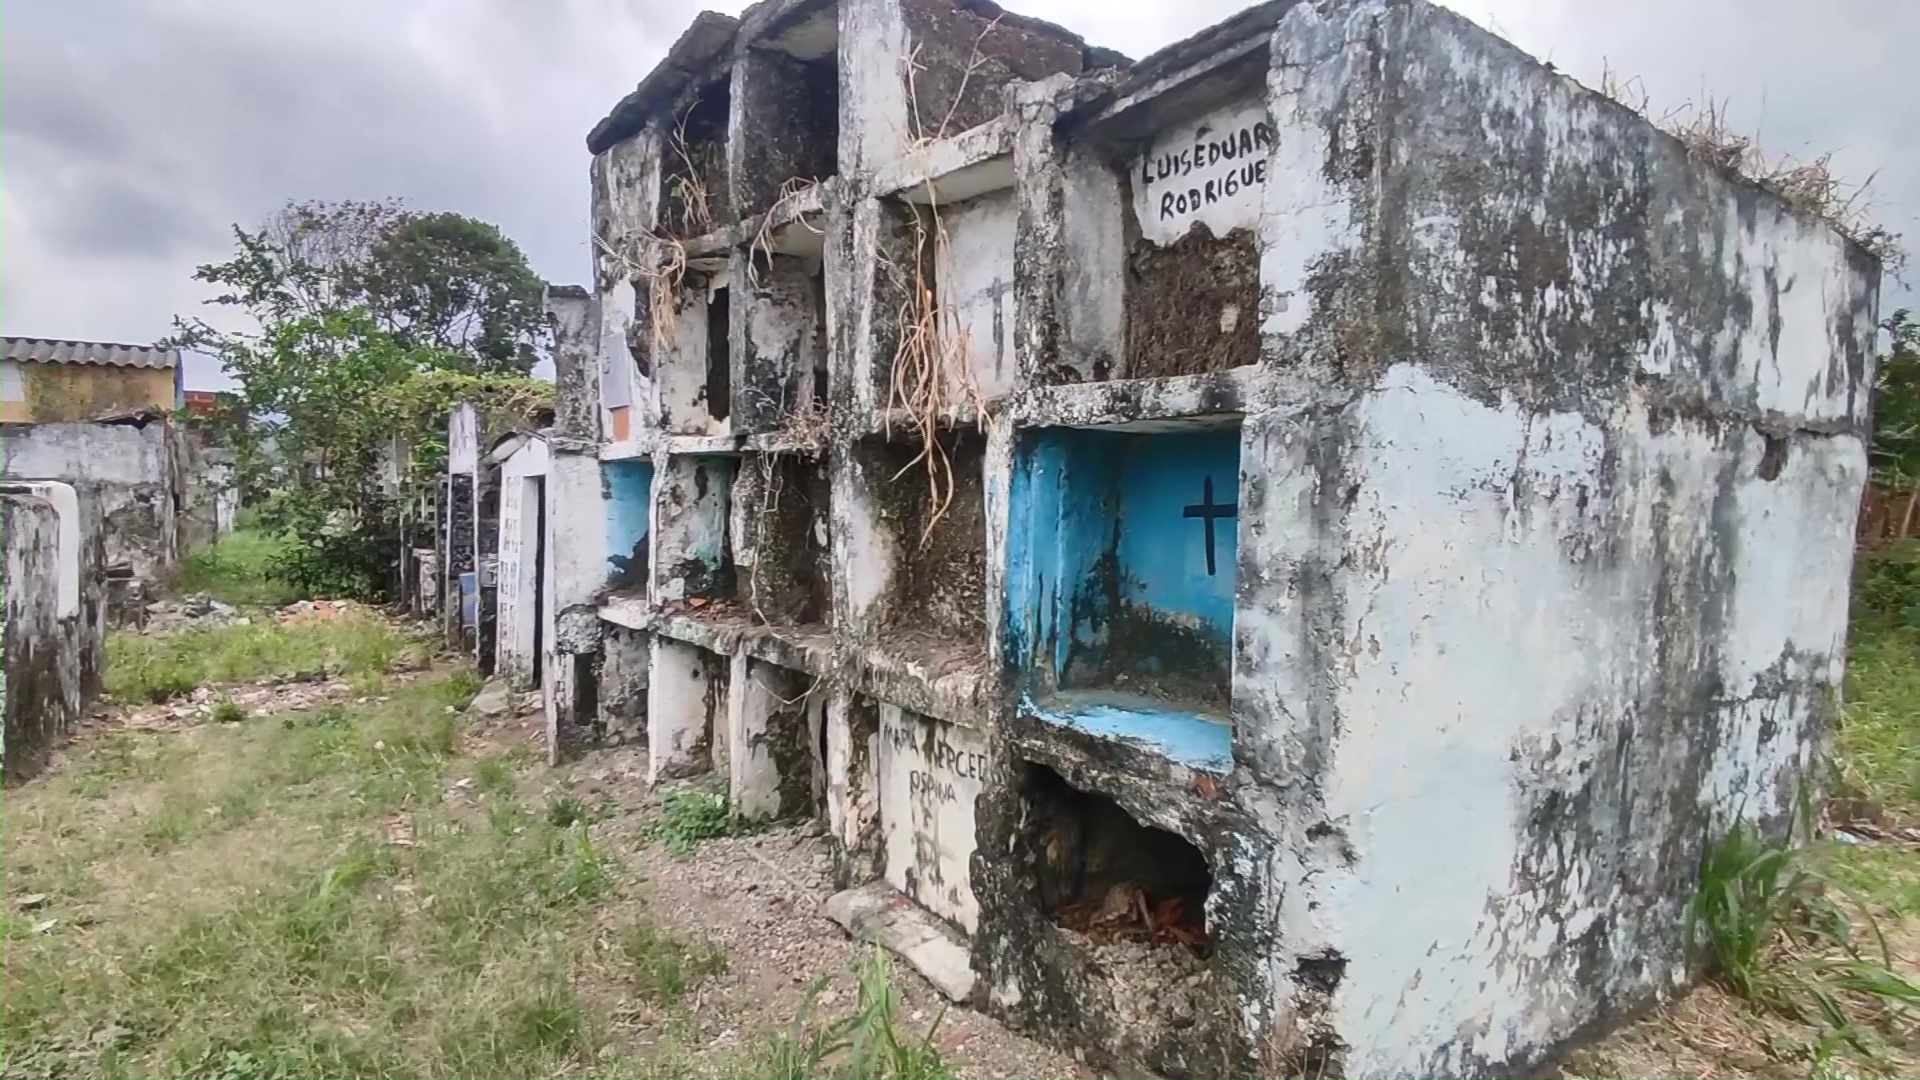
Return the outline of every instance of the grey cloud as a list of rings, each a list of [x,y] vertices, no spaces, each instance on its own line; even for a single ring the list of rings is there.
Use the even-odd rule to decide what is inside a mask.
[[[0,29],[0,193],[4,193],[6,332],[140,339],[158,336],[193,295],[192,266],[226,253],[228,223],[256,224],[287,198],[403,198],[422,208],[458,210],[496,222],[522,245],[540,274],[562,281],[587,275],[585,131],[643,75],[702,3],[680,0],[53,0],[12,4]],[[1815,16],[1799,0],[1578,0],[1447,0],[1592,85],[1606,67],[1640,75],[1657,107],[1712,93],[1730,101],[1739,125],[1759,129],[1770,147],[1804,156],[1836,148],[1836,164],[1857,177],[1876,170],[1880,216],[1920,244],[1919,84],[1901,75],[1900,44],[1920,37],[1920,6],[1896,0],[1835,0]],[[1140,56],[1238,10],[1235,0],[1120,4],[1105,0],[1009,0],[1014,8],[1070,26],[1093,41]],[[114,304],[96,303],[101,280],[116,283]]]

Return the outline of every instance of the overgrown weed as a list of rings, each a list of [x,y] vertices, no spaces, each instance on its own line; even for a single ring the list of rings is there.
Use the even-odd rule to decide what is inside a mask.
[[[667,793],[663,798],[659,830],[667,850],[675,854],[687,854],[705,840],[751,831],[752,825],[734,816],[725,794],[695,788]]]
[[[416,662],[425,658],[426,645],[372,614],[348,613],[329,619],[299,620],[283,624],[259,619],[250,625],[227,624],[148,634],[120,631],[109,635],[106,689],[121,701],[165,701],[199,688],[269,678],[288,679],[383,672],[404,656]]]

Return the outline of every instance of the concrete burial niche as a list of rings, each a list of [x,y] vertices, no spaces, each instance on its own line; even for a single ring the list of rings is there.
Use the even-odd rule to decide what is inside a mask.
[[[732,496],[734,581],[736,598],[758,624],[785,627],[819,627],[829,621],[832,600],[829,541],[832,519],[832,484],[825,460],[806,454],[747,454],[740,460]]]
[[[732,402],[731,309],[734,293],[725,258],[694,263],[673,291],[671,314],[655,313],[652,318],[669,322],[662,330],[664,348],[655,355],[654,387],[657,394],[661,431],[676,435],[724,435],[731,432],[729,420]]]
[[[986,647],[983,465],[987,438],[976,431],[961,429],[941,433],[933,473],[919,446],[880,437],[864,438],[850,447],[846,512],[840,517],[848,532],[839,565],[848,576],[849,619],[879,651],[944,671],[984,669]]]
[[[737,357],[731,429],[741,434],[781,434],[796,442],[817,444],[825,432],[827,400],[827,303],[820,222],[803,215],[799,221],[772,230],[766,248],[755,246],[736,260],[746,268],[737,277],[747,281],[747,306],[739,322],[740,340],[732,353]]]
[[[648,459],[623,459],[601,463],[602,492],[606,561],[605,573],[608,589],[615,593],[645,595],[650,563],[654,464]]]
[[[658,216],[665,234],[682,237],[700,236],[735,220],[727,157],[727,131],[731,109],[731,83],[724,76],[705,83],[687,104],[663,125],[664,150]]]
[[[658,477],[653,523],[654,597],[664,602],[695,600],[710,602],[731,598],[735,587],[735,570],[728,533],[730,497],[738,460],[723,455],[668,455]]]
[[[1046,384],[1207,374],[1255,365],[1260,360],[1262,307],[1260,223],[1275,137],[1265,95],[1268,48],[1257,36],[1228,49],[1204,74],[1118,111],[1058,125],[1056,149],[1044,168],[1028,167],[1045,185],[1028,198],[1050,191],[1058,206],[1058,274],[1049,290],[1060,316],[1056,351],[1036,364],[1036,376]]]
[[[728,769],[728,706],[731,677],[731,660],[707,649],[659,635],[651,637],[647,699],[649,784]]]
[[[729,146],[734,203],[743,218],[768,212],[802,186],[829,179],[837,173],[840,123],[839,20],[836,4],[791,5],[741,55],[732,75],[735,127]]]
[[[1238,560],[1239,430],[1233,424],[1184,430],[1042,429],[1026,433],[1015,456],[1009,511],[1005,654],[1025,712],[1096,734],[1140,744],[1192,766],[1224,772],[1231,764],[1229,712],[1234,594]]]

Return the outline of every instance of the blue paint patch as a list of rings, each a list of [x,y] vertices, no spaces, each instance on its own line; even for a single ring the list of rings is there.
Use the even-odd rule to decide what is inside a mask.
[[[462,626],[467,629],[478,629],[478,601],[477,576],[475,572],[469,571],[460,574],[458,578],[459,596],[459,607]]]
[[[617,582],[631,586],[640,586],[646,577],[644,554],[650,528],[653,470],[652,463],[644,460],[619,460],[602,463],[602,486],[607,560],[611,577]],[[643,555],[639,566],[633,565],[637,551]]]
[[[1168,708],[1154,700],[1085,691],[1067,691],[1049,697],[1043,704],[1026,697],[1022,702],[1023,711],[1044,720],[1103,738],[1139,746],[1181,765],[1222,774],[1232,770],[1231,724],[1196,713]]]
[[[1045,699],[1057,691],[1119,688],[1170,702],[1176,714],[1189,707],[1224,713],[1228,692],[1238,546],[1239,432],[1235,429],[1157,433],[1047,428],[1026,434],[1018,448],[1010,491],[1006,623],[1007,661],[1018,684]]]

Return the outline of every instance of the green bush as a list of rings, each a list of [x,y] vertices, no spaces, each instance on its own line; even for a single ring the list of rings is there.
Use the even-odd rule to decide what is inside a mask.
[[[1854,590],[1855,602],[1861,612],[1911,629],[1920,629],[1920,538],[1897,542],[1879,550],[1861,552],[1856,559]]]

